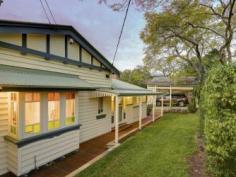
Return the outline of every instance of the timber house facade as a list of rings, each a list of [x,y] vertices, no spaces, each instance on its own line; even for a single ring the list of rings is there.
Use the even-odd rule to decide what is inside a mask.
[[[74,151],[79,150],[80,143],[84,142],[115,129],[115,138],[114,143],[118,143],[118,134],[119,124],[124,123],[128,124],[138,121],[147,116],[147,96],[154,96],[154,93],[143,88],[114,79],[113,75],[119,76],[119,71],[95,48],[81,35],[71,26],[8,21],[0,21],[0,175],[9,172],[13,173],[17,176],[23,175],[58,158]]]

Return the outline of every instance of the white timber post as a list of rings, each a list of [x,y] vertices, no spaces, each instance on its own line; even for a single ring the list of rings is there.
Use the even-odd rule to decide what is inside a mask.
[[[164,103],[163,96],[161,96],[161,118],[163,115]]]
[[[120,98],[117,94],[115,97],[115,117],[114,115],[115,122],[114,120],[115,124],[115,144],[118,144],[119,142],[119,104]]]
[[[139,130],[141,130],[142,126],[142,100],[140,96],[139,98]]]
[[[152,115],[153,123],[155,120],[155,106],[156,98],[157,97],[153,96],[153,102]]]

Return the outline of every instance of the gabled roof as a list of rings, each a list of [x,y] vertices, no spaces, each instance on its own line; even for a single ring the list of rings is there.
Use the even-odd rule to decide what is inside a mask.
[[[89,52],[97,59],[108,69],[114,73],[119,75],[119,70],[110,63],[100,52],[83,37],[73,26],[66,25],[50,24],[39,23],[29,22],[12,21],[4,20],[0,20],[0,33],[16,33],[14,32],[23,33],[28,33],[49,34],[59,34],[68,35],[72,37],[74,39],[84,48]]]

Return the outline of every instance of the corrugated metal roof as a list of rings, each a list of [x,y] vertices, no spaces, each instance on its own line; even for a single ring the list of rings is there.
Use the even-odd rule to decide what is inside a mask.
[[[41,88],[72,89],[95,89],[93,85],[83,80],[78,77],[79,76],[60,73],[46,71],[30,69],[17,67],[2,65],[0,65],[0,87],[5,88],[19,88],[17,87],[26,88]]]
[[[133,96],[138,95],[136,96],[141,95],[156,95],[160,93],[153,92],[144,88],[140,87],[136,85],[131,84],[126,82],[120,81],[122,80],[112,79],[112,90],[111,92],[118,95],[123,96]]]

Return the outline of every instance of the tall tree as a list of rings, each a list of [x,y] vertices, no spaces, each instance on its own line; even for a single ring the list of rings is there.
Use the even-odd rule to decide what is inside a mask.
[[[156,64],[160,67],[173,65],[178,69],[183,64],[189,64],[196,72],[201,81],[207,69],[205,65],[204,56],[211,51],[216,50],[219,52],[219,56],[218,60],[223,64],[230,63],[232,60],[231,44],[235,27],[235,17],[234,13],[235,5],[235,0],[222,1],[220,0],[202,2],[197,0],[174,0],[169,2],[166,6],[163,6],[161,11],[157,12],[147,12],[145,16],[147,24],[141,35],[141,37],[147,46],[146,51],[145,63],[152,68]]]
[[[139,66],[138,66],[132,70],[128,70],[128,69],[123,71],[121,74],[120,79],[126,82],[128,82],[142,87],[146,88],[147,84],[147,81],[151,79],[151,75],[147,67]]]

